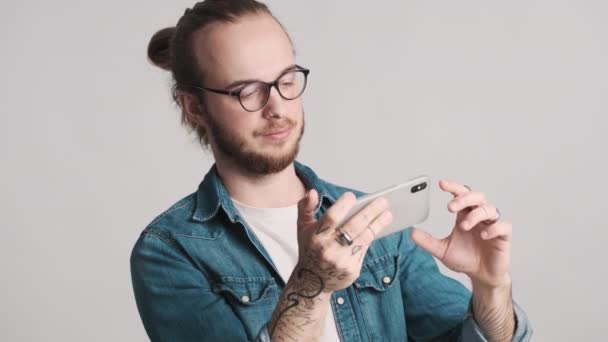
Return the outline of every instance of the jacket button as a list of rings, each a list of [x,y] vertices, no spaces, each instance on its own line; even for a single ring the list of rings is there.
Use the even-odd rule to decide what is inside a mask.
[[[248,296],[242,296],[241,298],[242,302],[247,303],[251,300],[250,299]]]
[[[387,276],[386,275],[383,279],[383,283],[388,284],[390,284],[391,280],[391,278]]]
[[[344,304],[345,301],[344,300],[342,297],[340,297],[337,299],[337,303],[340,305]]]

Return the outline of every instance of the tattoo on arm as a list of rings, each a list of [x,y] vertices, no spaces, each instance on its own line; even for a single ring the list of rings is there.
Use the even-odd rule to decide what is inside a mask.
[[[273,336],[277,327],[286,328],[291,321],[290,316],[294,308],[297,310],[301,303],[301,299],[304,309],[310,309],[314,304],[311,300],[318,296],[325,288],[324,280],[317,274],[309,269],[302,268],[297,271],[296,276],[298,290],[290,291],[285,297],[287,304],[280,312],[277,316],[275,323],[271,330],[271,336]],[[295,327],[299,330],[304,326],[308,325],[315,322],[305,315],[300,315],[301,318],[305,318],[305,320]]]
[[[474,297],[473,302],[473,310],[475,318],[489,340],[494,341],[511,341],[516,328],[514,310],[511,298],[505,305],[489,307]]]

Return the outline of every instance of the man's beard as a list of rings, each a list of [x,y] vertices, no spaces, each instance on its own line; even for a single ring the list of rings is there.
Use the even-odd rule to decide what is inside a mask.
[[[288,144],[293,144],[286,152],[281,155],[276,156],[251,150],[251,147],[247,147],[246,141],[237,135],[231,132],[209,116],[208,119],[210,134],[218,149],[229,158],[231,158],[238,166],[251,173],[258,175],[266,175],[280,172],[290,165],[294,161],[298,154],[300,141],[303,135],[305,126],[304,115],[302,115],[302,126],[299,132],[293,131],[297,124],[293,120],[286,118],[273,121],[271,125],[263,129],[263,132],[274,130],[279,127],[288,127],[292,129],[291,134],[299,134],[295,142],[288,141],[282,142]]]

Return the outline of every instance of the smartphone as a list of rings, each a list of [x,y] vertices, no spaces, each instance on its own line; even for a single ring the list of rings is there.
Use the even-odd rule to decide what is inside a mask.
[[[376,238],[380,238],[423,222],[428,218],[430,209],[430,178],[424,174],[399,184],[394,185],[373,193],[364,195],[358,198],[356,203],[346,215],[338,224],[338,227],[342,225],[375,199],[379,197],[383,197],[388,201],[389,209],[393,216],[393,220],[391,224],[383,228],[380,232],[376,234]]]

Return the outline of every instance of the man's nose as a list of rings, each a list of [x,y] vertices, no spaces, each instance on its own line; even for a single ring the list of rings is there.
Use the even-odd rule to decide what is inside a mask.
[[[263,113],[265,117],[280,117],[285,115],[286,104],[286,100],[280,95],[276,87],[271,87],[269,91],[269,97],[268,101],[266,105],[263,109]]]

